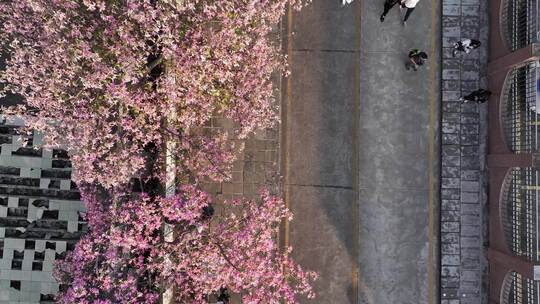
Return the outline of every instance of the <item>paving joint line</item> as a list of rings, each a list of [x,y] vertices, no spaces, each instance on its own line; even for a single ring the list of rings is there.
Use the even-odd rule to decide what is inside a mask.
[[[318,52],[323,53],[357,53],[361,51],[357,50],[340,50],[322,49],[294,49],[291,51],[295,52],[310,53],[314,53]]]
[[[288,186],[305,187],[324,188],[340,189],[347,190],[353,190],[355,189],[351,186],[347,186],[331,185],[327,185],[309,184],[300,184],[289,183],[285,184]]]

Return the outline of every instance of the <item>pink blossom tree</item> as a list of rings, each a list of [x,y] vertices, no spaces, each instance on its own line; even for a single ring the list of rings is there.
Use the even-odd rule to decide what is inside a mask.
[[[59,303],[156,303],[165,288],[176,287],[174,296],[181,303],[206,303],[208,296],[225,289],[242,294],[246,303],[294,303],[299,295],[313,296],[310,284],[316,274],[304,271],[289,258],[290,247],[280,252],[275,240],[280,221],[292,218],[280,199],[263,192],[257,201],[238,200],[224,203],[223,208],[236,210],[211,217],[210,196],[197,189],[202,178],[220,181],[228,178],[236,150],[229,138],[243,139],[255,130],[273,126],[278,119],[273,98],[272,74],[284,72],[285,62],[270,34],[289,5],[300,9],[304,0],[6,0],[0,2],[0,38],[5,44],[9,54],[6,71],[0,71],[1,94],[13,93],[22,96],[24,104],[3,110],[5,114],[23,116],[29,128],[44,131],[47,146],[61,146],[69,151],[88,211],[89,232],[56,268],[56,278],[69,286],[58,297]],[[155,184],[164,183],[165,155],[172,156],[176,175],[181,184],[176,195],[170,198],[161,197]],[[216,115],[231,120],[236,126],[234,133],[205,128]],[[141,180],[143,193],[130,193],[128,184],[134,178]],[[164,226],[173,226],[172,241],[165,241]]]
[[[224,289],[243,294],[243,303],[296,303],[299,295],[314,297],[310,284],[317,275],[305,271],[288,257],[291,248],[281,253],[273,241],[283,219],[292,219],[292,215],[285,207],[281,200],[263,190],[260,201],[237,200],[229,203],[237,209],[213,222],[209,195],[191,186],[184,186],[179,189],[179,194],[170,198],[162,198],[158,204],[144,194],[132,198],[119,196],[104,199],[95,194],[86,194],[85,200],[93,203],[88,215],[91,231],[77,245],[75,250],[67,255],[67,259],[57,266],[55,276],[62,283],[71,285],[59,295],[60,303],[156,303],[165,287],[175,287],[174,299],[179,303],[207,303],[208,297]],[[171,224],[175,226],[173,241],[165,241],[160,229],[166,224]]]
[[[180,173],[194,179],[206,177],[219,181],[227,177],[234,154],[229,137],[244,138],[252,131],[272,126],[278,120],[273,101],[272,73],[284,72],[284,61],[276,44],[272,43],[270,33],[283,14],[287,4],[299,8],[305,0],[130,0],[121,1],[100,0],[5,0],[0,3],[0,38],[6,45],[9,56],[6,70],[0,73],[0,79],[5,85],[0,94],[11,92],[23,97],[26,104],[3,112],[26,116],[29,127],[45,131],[47,145],[63,145],[69,152],[75,166],[76,181],[97,182],[107,187],[122,185],[145,168],[144,147],[151,142],[160,149],[169,141],[177,142],[176,152],[171,154],[178,160]],[[214,115],[232,120],[238,126],[234,134],[202,130]]]

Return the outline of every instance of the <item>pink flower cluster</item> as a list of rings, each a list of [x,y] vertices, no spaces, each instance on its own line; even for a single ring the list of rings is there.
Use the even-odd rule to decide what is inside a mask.
[[[281,253],[274,240],[283,219],[291,219],[291,215],[281,200],[263,191],[259,201],[238,200],[224,204],[235,210],[221,210],[225,214],[214,221],[211,216],[209,195],[191,186],[183,186],[178,189],[178,195],[170,198],[152,198],[143,193],[134,197],[104,195],[86,188],[85,201],[93,206],[108,206],[106,211],[89,210],[88,218],[91,230],[56,268],[55,276],[61,283],[70,284],[70,288],[59,295],[59,303],[156,303],[159,296],[167,287],[176,287],[174,296],[177,303],[207,303],[209,296],[216,293],[223,287],[242,294],[244,303],[296,303],[298,295],[314,296],[310,284],[316,277],[315,273],[305,271],[288,257],[290,248]],[[170,241],[162,233],[162,228],[165,224],[174,226]]]

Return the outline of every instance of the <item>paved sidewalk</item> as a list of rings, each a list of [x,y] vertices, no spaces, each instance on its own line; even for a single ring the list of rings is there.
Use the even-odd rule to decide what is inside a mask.
[[[459,97],[486,85],[488,20],[487,9],[487,1],[473,0],[451,0],[443,2],[443,65],[442,82],[443,86],[442,141],[442,173],[441,185],[442,189],[441,214],[441,304],[476,304],[487,303],[487,275],[486,253],[483,245],[486,241],[486,170],[485,166],[487,114],[486,105],[461,104],[457,101]],[[483,44],[480,49],[462,57],[453,58],[451,52],[453,43],[464,38],[480,39]]]
[[[282,165],[287,201],[296,217],[287,229],[287,240],[295,249],[294,256],[302,264],[319,272],[322,278],[317,282],[318,299],[305,303],[417,304],[421,303],[434,304],[438,296],[437,192],[438,174],[438,159],[439,51],[440,47],[438,2],[421,1],[405,28],[398,21],[399,9],[392,10],[382,25],[379,20],[384,1],[354,1],[349,7],[340,7],[341,0],[319,0],[285,21],[285,28],[289,27],[294,35],[285,30],[285,48],[291,61],[292,74],[284,86],[283,103]],[[408,51],[416,47],[427,50],[430,57],[428,64],[415,73],[404,68]]]
[[[284,48],[289,57],[292,75],[283,81],[282,112],[282,168],[285,196],[295,218],[285,230],[285,241],[294,247],[293,257],[307,268],[319,272],[320,278],[316,283],[317,299],[304,303],[357,303],[357,283],[356,279],[358,232],[356,228],[358,220],[356,182],[356,138],[355,111],[358,100],[358,63],[359,53],[357,47],[359,41],[357,5],[341,9],[340,1],[317,0],[300,12],[292,14],[284,23]]]
[[[420,1],[405,26],[401,22],[404,13],[396,7],[391,10],[382,24],[379,19],[383,9],[384,0],[362,1],[361,18],[362,38],[361,43],[362,59],[360,65],[360,99],[358,148],[360,152],[359,175],[360,236],[359,251],[360,282],[366,286],[365,291],[360,293],[360,304],[398,303],[402,304],[437,303],[438,295],[438,192],[439,150],[438,139],[440,92],[440,23],[439,1]],[[405,71],[408,50],[418,48],[427,52],[429,57],[427,64],[419,68],[418,72]]]

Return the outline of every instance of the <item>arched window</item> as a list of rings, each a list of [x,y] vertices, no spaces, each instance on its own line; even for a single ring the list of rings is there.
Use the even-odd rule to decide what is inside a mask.
[[[539,286],[540,282],[536,282],[530,279],[526,278],[517,272],[511,271],[506,275],[501,291],[501,304],[537,304],[539,299]]]
[[[511,51],[515,51],[528,45],[538,41],[537,35],[538,31],[538,5],[536,0],[503,0],[501,10],[501,29],[503,37]]]
[[[511,168],[505,179],[501,208],[501,218],[508,247],[516,256],[524,257],[531,261],[536,262],[540,261],[540,245],[538,237],[539,222],[538,211],[539,213],[540,183],[540,171],[535,168]]]
[[[515,68],[507,75],[502,94],[501,109],[501,121],[508,149],[516,153],[533,153],[538,151],[540,124],[540,108],[536,108],[537,98],[537,71],[540,65],[537,60]]]

